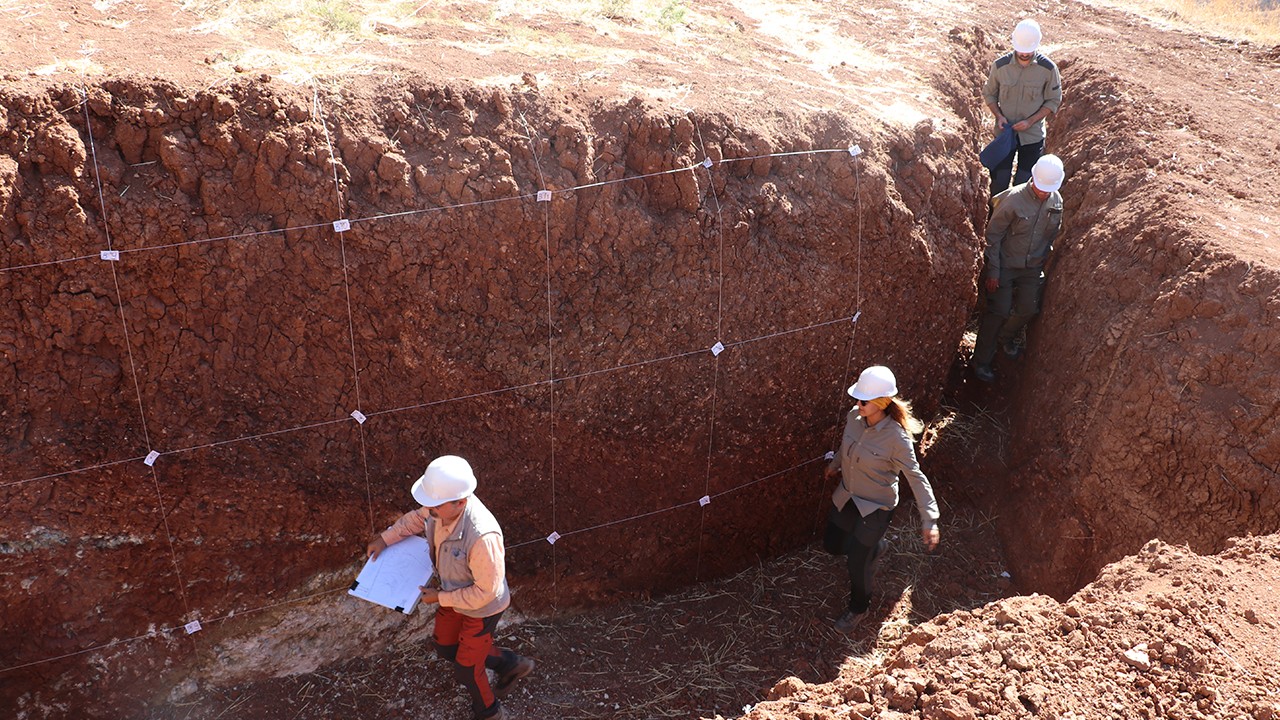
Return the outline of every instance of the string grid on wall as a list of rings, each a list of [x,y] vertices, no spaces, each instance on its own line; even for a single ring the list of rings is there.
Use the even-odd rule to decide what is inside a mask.
[[[843,323],[853,325],[845,371],[848,378],[861,308],[862,197],[858,183],[859,148],[825,148],[710,160],[700,127],[694,126],[704,161],[685,166],[552,190],[547,187],[532,128],[522,116],[540,186],[538,190],[505,197],[343,219],[345,207],[336,157],[317,88],[313,88],[314,119],[322,128],[333,172],[336,221],[262,230],[144,247],[117,248],[113,245],[89,112],[87,89],[81,89],[81,102],[62,112],[83,109],[107,249],[99,253],[2,267],[0,273],[15,273],[48,266],[102,260],[111,265],[111,276],[147,453],[0,483],[0,489],[51,480],[141,461],[148,466],[164,528],[179,597],[188,622],[46,658],[0,668],[3,673],[174,634],[183,629],[189,635],[207,626],[258,612],[328,596],[346,590],[346,585],[236,611],[210,619],[193,619],[155,464],[163,457],[356,422],[370,526],[375,529],[365,424],[370,419],[466,400],[545,387],[550,395],[550,477],[553,531],[547,536],[509,543],[509,551],[550,541],[555,582],[555,541],[644,519],[686,507],[701,506],[700,529],[704,529],[709,505],[717,499],[798,470],[824,459],[821,455],[712,493],[710,484],[715,447],[716,409],[720,356],[725,351],[755,343]],[[268,236],[329,228],[337,236],[341,259],[355,409],[348,416],[169,449],[153,449],[120,284],[115,265],[123,255],[142,255],[162,250],[224,242],[247,242]],[[367,408],[362,396],[350,275],[344,235],[353,225],[416,215],[532,200],[543,206],[543,235],[546,269],[547,379],[383,409]],[[713,345],[561,376],[556,375],[554,348],[554,317],[550,212],[555,196],[568,197],[579,191],[685,172],[705,172],[714,206],[717,236],[716,263],[716,337]],[[712,172],[716,166],[765,159],[848,152],[853,158],[858,220],[854,314],[724,343],[722,339],[724,294],[724,233],[723,208]],[[708,457],[702,497],[584,527],[558,530],[555,436],[556,412],[555,385],[590,377],[693,357],[709,352],[712,356],[713,370],[708,427]],[[697,575],[701,573],[702,545],[699,541]]]

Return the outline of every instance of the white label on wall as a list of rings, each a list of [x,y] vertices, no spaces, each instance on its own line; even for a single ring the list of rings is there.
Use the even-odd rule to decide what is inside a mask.
[[[725,346],[720,342],[718,341],[712,346],[711,351],[713,356],[717,356],[725,350]]]
[[[100,259],[106,261],[118,261],[120,256],[119,250],[104,250],[100,252]]]
[[[366,421],[367,417],[357,409],[351,413],[351,417],[355,419],[359,424],[363,424]]]
[[[344,232],[349,230],[351,226],[349,219],[341,219],[333,222],[333,228],[335,232]]]
[[[148,454],[144,459],[144,463],[148,466],[154,466],[155,462],[161,454],[156,451],[152,450]]]
[[[537,202],[549,202],[552,198],[552,192],[548,190],[538,190],[536,198]]]
[[[202,627],[199,621],[195,620],[188,623],[184,626],[185,631],[186,629],[187,634],[193,634],[199,631],[203,628]]]
[[[554,545],[561,537],[558,532],[553,531],[546,539],[548,543]]]

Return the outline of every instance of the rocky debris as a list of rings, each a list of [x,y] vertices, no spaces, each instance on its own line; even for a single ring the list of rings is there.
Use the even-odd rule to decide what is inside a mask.
[[[1271,588],[1280,576],[1280,535],[1240,540],[1220,555],[1207,557],[1153,540],[1137,555],[1106,567],[1101,577],[1064,603],[1040,595],[1012,598],[983,607],[938,616],[917,628],[877,666],[825,685],[806,686],[791,679],[780,697],[837,698],[834,708],[851,716],[938,719],[1047,717],[1052,718],[1235,718],[1245,708],[1256,718],[1275,715],[1274,678],[1280,675],[1280,658],[1272,651],[1280,641],[1280,601]],[[807,717],[782,702],[764,702],[743,717],[747,720],[774,720]],[[1223,608],[1238,601],[1252,605],[1257,622]]]

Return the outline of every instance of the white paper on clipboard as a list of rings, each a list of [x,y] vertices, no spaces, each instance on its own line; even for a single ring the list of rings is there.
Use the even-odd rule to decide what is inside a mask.
[[[407,614],[412,614],[421,593],[420,586],[425,585],[433,573],[433,565],[427,540],[415,534],[389,546],[378,555],[377,560],[368,560],[349,590],[349,594],[376,604]]]

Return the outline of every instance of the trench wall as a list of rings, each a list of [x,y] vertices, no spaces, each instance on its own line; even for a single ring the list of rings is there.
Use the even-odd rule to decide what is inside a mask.
[[[1221,161],[1222,128],[1202,127],[1191,108],[1154,94],[1088,61],[1058,56],[1066,100],[1052,122],[1047,150],[1062,156],[1066,169],[1064,225],[1045,292],[1043,312],[1030,328],[1028,352],[1016,363],[998,357],[1002,388],[972,397],[984,411],[973,425],[984,440],[976,443],[954,435],[942,438],[934,452],[964,493],[977,499],[997,520],[1012,573],[1023,589],[1065,598],[1092,580],[1103,566],[1134,553],[1153,537],[1209,554],[1222,551],[1230,538],[1280,529],[1280,379],[1280,274],[1264,253],[1253,253],[1224,223],[1221,196],[1248,201],[1247,168],[1223,164],[1208,172],[1195,164]],[[970,65],[979,84],[997,47],[988,35],[977,29],[951,35],[959,62]],[[988,116],[958,103],[957,114],[969,120],[976,133],[987,133]],[[1266,224],[1265,210],[1238,222],[1244,234]]]
[[[1203,135],[1188,112],[1131,86],[1117,87],[1114,75],[1080,62],[1065,72],[1074,98],[1059,120],[1062,153],[1070,181],[1063,251],[1045,298],[1045,323],[1037,331],[1030,353],[1036,358],[1018,384],[1011,457],[1013,512],[1049,542],[1019,544],[1033,585],[1062,598],[1092,580],[1102,566],[1138,551],[1149,538],[1188,544],[1199,553],[1220,553],[1229,538],[1280,529],[1280,377],[1280,272],[1263,259],[1229,247],[1231,236],[1219,222],[1214,202],[1196,202],[1197,184],[1176,171],[1176,153],[1196,150],[1170,145],[1151,141],[1169,127],[1144,135],[1124,131],[1154,114]]]
[[[503,522],[517,607],[540,611],[669,588],[734,571],[811,539],[826,491],[819,466],[847,406],[842,391],[862,365],[888,363],[925,414],[932,411],[974,295],[982,185],[976,165],[947,160],[964,142],[926,122],[906,130],[858,114],[779,115],[764,128],[736,127],[724,115],[674,112],[640,103],[584,104],[526,89],[493,92],[406,82],[318,93],[249,82],[194,94],[158,81],[118,80],[87,88],[10,89],[0,100],[0,373],[1,553],[0,700],[34,716],[55,707],[111,715],[152,701],[193,663],[218,663],[228,638],[290,623],[291,608],[321,602],[349,618],[383,612],[343,596],[368,536],[411,506],[407,486],[433,456],[450,452],[469,458],[481,480],[478,494]],[[378,627],[361,634],[335,621],[329,633],[289,652],[294,670],[377,645]]]

